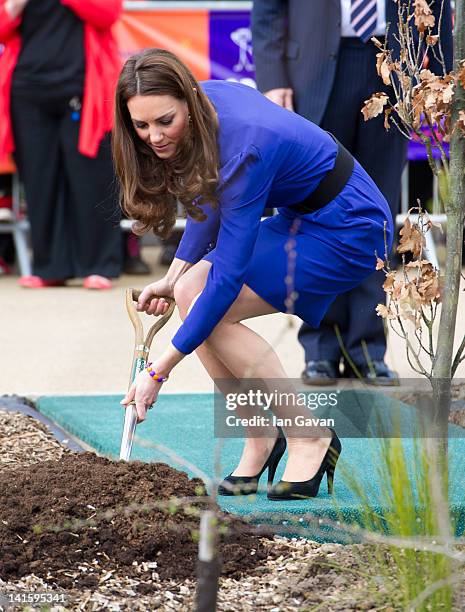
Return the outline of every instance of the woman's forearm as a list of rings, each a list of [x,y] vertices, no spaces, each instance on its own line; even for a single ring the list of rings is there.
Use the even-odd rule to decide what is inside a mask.
[[[181,276],[189,269],[193,266],[193,264],[177,258],[174,258],[164,278],[153,285],[160,294],[164,294],[164,288],[160,289],[160,282],[168,291],[168,295],[173,295],[174,286]],[[170,344],[159,358],[153,361],[153,366],[158,375],[168,376],[172,369],[186,356],[182,353],[171,344]]]
[[[180,259],[174,258],[164,278],[169,282],[170,286],[174,288],[174,286],[179,279],[187,270],[191,268],[193,264]]]
[[[175,366],[186,356],[182,353],[171,344],[170,344],[159,358],[154,363],[162,375],[168,375]],[[166,274],[165,279],[173,289],[176,283],[187,270],[191,268],[193,264],[177,258],[174,258]]]
[[[159,358],[155,359],[153,363],[155,371],[163,376],[167,376],[171,371],[186,355],[177,350],[171,343]]]

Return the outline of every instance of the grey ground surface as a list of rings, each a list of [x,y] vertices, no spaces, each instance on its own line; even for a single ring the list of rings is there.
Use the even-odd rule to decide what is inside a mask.
[[[158,265],[159,247],[146,246],[142,252],[152,268],[152,274],[146,277],[122,276],[110,291],[91,291],[83,289],[77,280],[69,287],[32,290],[19,288],[17,276],[0,277],[0,374],[0,395],[13,393],[32,397],[42,395],[123,393],[127,386],[134,342],[133,329],[126,312],[124,301],[124,290],[128,287],[143,288],[146,284],[163,276],[166,269]],[[289,376],[298,378],[303,367],[303,351],[296,339],[299,319],[281,314],[276,314],[249,321],[248,325],[262,335],[272,344],[279,355]],[[184,359],[173,373],[162,392],[211,392],[213,387],[196,356],[192,355]],[[389,339],[387,362],[405,378],[415,378],[408,364],[403,341],[391,332]],[[151,358],[161,353],[180,323],[176,312],[169,323],[157,335],[152,346]],[[462,292],[457,323],[456,345],[465,332],[465,299]],[[465,362],[458,374],[465,379]]]

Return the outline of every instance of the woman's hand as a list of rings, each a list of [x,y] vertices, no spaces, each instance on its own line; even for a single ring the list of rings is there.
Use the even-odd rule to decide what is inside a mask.
[[[144,311],[148,314],[157,316],[165,314],[167,312],[169,305],[167,301],[157,296],[173,297],[174,289],[174,285],[166,279],[166,276],[161,279],[146,286],[141,293],[137,305],[137,311]]]
[[[278,88],[267,91],[263,94],[273,102],[286,109],[292,111],[294,110],[293,99],[293,90],[290,88]]]
[[[29,0],[7,0],[4,5],[6,11],[12,19],[15,19],[21,15],[24,10],[25,6],[28,4]]]
[[[162,383],[153,380],[145,369],[138,374],[135,380],[132,384],[126,396],[120,403],[127,408],[130,403],[135,402],[135,405],[138,419],[137,422],[139,423],[145,420],[148,409],[155,403]]]

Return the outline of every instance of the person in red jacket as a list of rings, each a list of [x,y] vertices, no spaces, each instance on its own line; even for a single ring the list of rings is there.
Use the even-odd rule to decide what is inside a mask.
[[[110,279],[119,276],[121,269],[121,235],[110,148],[110,133],[113,115],[112,108],[115,87],[120,69],[120,62],[111,27],[122,11],[122,0],[0,0],[0,42],[6,46],[0,60],[0,154],[13,153],[25,188],[34,260],[34,276],[20,278],[20,284],[25,287],[39,287],[59,285],[72,278],[85,278],[84,286],[98,289],[111,287]]]

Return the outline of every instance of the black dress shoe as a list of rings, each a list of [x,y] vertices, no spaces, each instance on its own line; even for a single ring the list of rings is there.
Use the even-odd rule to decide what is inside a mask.
[[[316,361],[309,361],[306,365],[306,367],[301,376],[302,380],[305,384],[321,386],[336,384],[339,377],[339,363],[335,361],[325,360],[318,360]]]
[[[148,275],[151,271],[148,265],[142,260],[141,255],[140,239],[131,232],[127,234],[123,234],[122,239],[123,263],[122,268],[124,273],[130,275]]]
[[[151,271],[149,266],[142,260],[140,256],[127,256],[123,263],[123,273],[130,275],[149,275]]]
[[[278,428],[278,437],[268,458],[263,467],[258,474],[249,477],[245,476],[236,476],[230,475],[226,477],[218,487],[218,495],[225,495],[229,496],[238,495],[249,495],[257,493],[259,480],[264,471],[268,468],[268,489],[270,489],[273,481],[274,476],[280,460],[286,449],[286,441],[284,434],[280,428]]]
[[[172,262],[175,256],[178,246],[177,244],[165,244],[159,260],[160,265],[169,266]]]
[[[370,364],[356,365],[357,368],[361,375],[363,380],[365,383],[377,386],[399,386],[399,378],[397,373],[389,368],[383,360],[373,360]],[[359,378],[348,363],[345,367],[345,377],[350,378]]]
[[[268,493],[268,499],[276,501],[306,499],[318,496],[320,485],[325,473],[327,476],[327,486],[329,495],[333,493],[334,474],[336,466],[342,447],[340,440],[334,430],[330,428],[332,435],[331,443],[315,476],[307,481],[301,481],[295,482],[282,480],[271,488]]]

